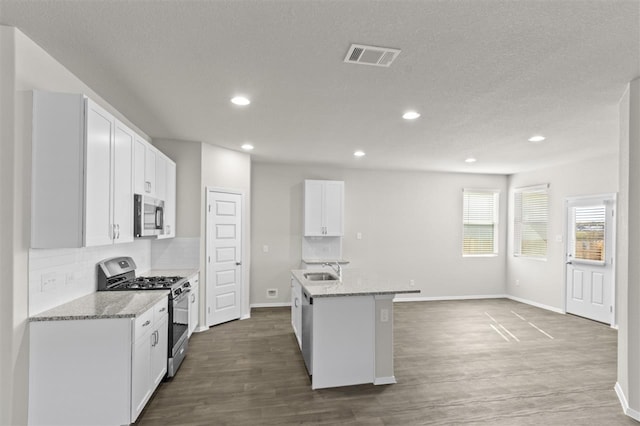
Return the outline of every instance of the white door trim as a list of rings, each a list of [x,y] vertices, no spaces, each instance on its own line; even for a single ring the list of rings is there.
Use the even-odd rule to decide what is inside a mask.
[[[617,282],[616,279],[616,263],[617,259],[616,252],[617,226],[616,228],[617,216],[617,193],[603,193],[591,195],[566,197],[564,201],[563,224],[564,231],[563,252],[564,284],[563,288],[564,308],[564,312],[567,313],[567,305],[568,301],[567,288],[567,255],[569,248],[569,235],[570,231],[568,221],[568,207],[569,203],[582,202],[588,203],[590,200],[599,201],[605,200],[611,203],[613,214],[610,231],[611,239],[610,257],[612,264],[611,279],[612,283],[611,288],[611,297],[612,309],[610,326],[617,329],[617,316],[616,293]]]
[[[247,219],[246,192],[240,189],[211,186],[205,186],[205,209],[204,213],[205,229],[205,251],[204,255],[205,267],[205,275],[201,285],[200,294],[204,299],[204,314],[205,324],[209,324],[209,310],[207,292],[207,282],[210,271],[210,266],[207,260],[212,251],[212,247],[209,247],[209,243],[207,239],[209,228],[212,224],[208,223],[208,206],[211,204],[213,193],[222,193],[235,194],[241,196],[241,232],[242,238],[241,242],[242,246],[241,253],[241,282],[240,291],[241,295],[240,320],[250,318],[249,303],[248,299],[249,291],[247,284],[247,279],[249,271],[249,263],[248,258],[249,249],[246,244],[247,238],[246,227]]]

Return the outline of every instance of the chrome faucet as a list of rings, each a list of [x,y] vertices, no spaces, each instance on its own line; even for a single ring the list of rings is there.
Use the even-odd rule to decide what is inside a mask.
[[[332,268],[337,274],[338,276],[338,280],[342,281],[342,268],[338,261],[333,262],[335,263],[323,263],[322,266],[328,266]]]

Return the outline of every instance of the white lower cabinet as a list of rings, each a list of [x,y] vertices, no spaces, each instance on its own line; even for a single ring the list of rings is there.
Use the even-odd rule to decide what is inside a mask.
[[[136,319],[135,324],[135,338],[133,350],[131,420],[135,421],[167,371],[167,355],[168,351],[167,344],[168,338],[167,334],[168,328],[167,301],[162,304],[158,304],[151,310]]]
[[[34,321],[30,322],[30,343],[28,425],[121,425],[133,423],[166,373],[167,363],[168,316],[167,299],[164,299],[136,318]]]
[[[189,305],[188,328],[188,337],[194,332],[198,325],[199,321],[199,274],[197,274],[194,279],[190,279],[191,289],[189,295]]]
[[[292,327],[294,331],[299,347],[302,348],[302,293],[301,286],[298,281],[291,277],[291,319]]]

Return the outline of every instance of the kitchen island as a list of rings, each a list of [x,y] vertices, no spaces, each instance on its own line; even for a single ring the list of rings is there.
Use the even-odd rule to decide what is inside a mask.
[[[378,385],[395,383],[393,360],[393,299],[396,294],[421,292],[414,287],[397,285],[382,279],[377,279],[356,270],[346,270],[341,279],[337,279],[337,274],[321,276],[322,271],[292,270],[292,325],[302,351],[306,367],[312,382],[312,389],[316,389],[370,383]],[[327,269],[325,275],[333,272]]]

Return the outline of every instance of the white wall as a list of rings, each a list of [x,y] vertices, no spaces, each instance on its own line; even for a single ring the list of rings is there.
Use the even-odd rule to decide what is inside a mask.
[[[220,188],[237,190],[244,194],[243,221],[244,226],[243,245],[245,249],[242,255],[242,272],[244,283],[241,306],[242,316],[247,318],[250,314],[249,303],[250,270],[251,254],[249,248],[251,244],[251,224],[250,220],[252,208],[251,201],[251,159],[249,155],[244,153],[226,149],[205,143],[203,143],[201,164],[202,178],[200,190],[201,198],[201,211],[204,212],[206,208],[206,188]],[[201,308],[201,324],[204,324],[204,303],[207,303],[206,298],[207,279],[205,258],[206,254],[206,214],[202,214],[200,223],[201,243],[201,272],[201,285],[205,290]]]
[[[16,425],[26,423],[28,390],[28,342],[27,321],[29,314],[29,274],[31,143],[31,91],[35,89],[75,93],[84,93],[140,134],[144,134],[93,91],[47,53],[18,30],[0,25],[0,103],[2,140],[0,161],[2,177],[0,186],[2,202],[0,212],[3,224],[0,242],[3,278],[1,286],[2,335],[0,371],[0,423]],[[77,285],[61,286],[55,294],[55,304],[70,300],[94,289],[94,280]],[[44,269],[52,268],[67,276],[68,259],[55,251],[39,251],[36,257],[41,259],[51,254],[51,259],[58,259],[61,263],[52,260]],[[95,258],[106,257],[113,253],[109,247],[102,253],[98,247],[85,257],[88,262]],[[32,296],[35,311],[51,302],[44,293],[41,298]],[[137,251],[135,244],[123,246],[119,254],[126,255]]]
[[[26,321],[28,316],[28,225],[29,191],[25,192],[27,184],[23,181],[31,169],[23,170],[29,151],[16,136],[16,110],[15,73],[17,57],[16,41],[17,33],[13,28],[0,26],[0,201],[0,264],[3,278],[0,282],[0,351],[0,424],[25,424],[27,416],[28,342]]]
[[[447,173],[375,171],[282,164],[254,163],[252,173],[252,272],[251,303],[285,303],[290,300],[290,270],[300,267],[303,214],[303,179],[345,180],[345,236],[343,242],[343,257],[351,262],[348,267],[364,270],[381,278],[404,284],[414,279],[416,288],[422,290],[420,296],[430,298],[503,295],[505,291],[506,176]],[[462,258],[462,191],[464,187],[499,189],[501,193],[500,235],[500,253],[497,257],[481,258]],[[266,289],[278,288],[278,299],[266,298]],[[269,246],[269,252],[263,252],[263,245]],[[362,240],[355,239],[358,232],[362,234]]]
[[[507,273],[507,293],[517,298],[559,311],[563,311],[565,307],[564,288],[565,240],[564,217],[564,200],[568,197],[609,193],[616,193],[618,189],[618,159],[616,154],[608,156],[571,164],[524,173],[516,174],[509,177],[509,235],[513,236],[513,190],[516,188],[546,183],[550,184],[549,193],[548,255],[546,261],[513,256],[513,238],[508,239]],[[558,236],[562,241],[555,241]]]
[[[618,373],[616,389],[626,414],[640,421],[640,261],[640,188],[640,79],[636,79],[631,82],[627,91],[620,102],[620,169],[619,173],[620,187],[619,205],[617,225],[618,229],[618,238],[617,242],[618,256],[616,268],[617,281],[618,337]]]

